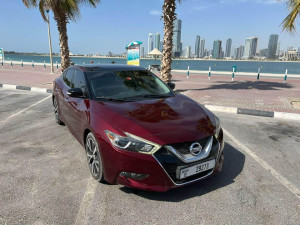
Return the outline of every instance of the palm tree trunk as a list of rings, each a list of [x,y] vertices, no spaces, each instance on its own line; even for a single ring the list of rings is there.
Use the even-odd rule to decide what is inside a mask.
[[[62,71],[63,71],[70,66],[69,48],[68,45],[67,26],[67,19],[65,14],[63,13],[59,14],[61,15],[55,15],[55,17],[54,17],[56,21],[59,33],[60,48],[61,62],[61,67]]]
[[[173,23],[176,17],[175,15],[176,5],[176,0],[164,0],[164,4],[162,8],[163,9],[164,29],[163,51],[162,62],[161,61],[162,66],[161,71],[161,79],[165,82],[170,82],[172,77],[171,72],[172,55],[173,41],[173,31],[174,25]]]

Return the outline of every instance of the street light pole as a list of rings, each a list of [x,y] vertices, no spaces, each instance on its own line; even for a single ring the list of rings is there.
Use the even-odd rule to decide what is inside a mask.
[[[54,72],[53,62],[52,49],[51,38],[50,29],[49,14],[49,9],[46,5],[45,10],[47,14],[47,17],[48,31],[49,44],[50,54],[51,70],[51,74],[55,73]]]

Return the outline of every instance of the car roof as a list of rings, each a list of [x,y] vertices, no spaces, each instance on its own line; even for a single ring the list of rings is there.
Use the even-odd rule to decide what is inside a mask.
[[[83,64],[79,65],[76,65],[68,67],[71,68],[79,68],[86,72],[99,71],[99,72],[104,71],[122,71],[143,70],[147,70],[144,68],[139,66],[135,66],[120,64]]]

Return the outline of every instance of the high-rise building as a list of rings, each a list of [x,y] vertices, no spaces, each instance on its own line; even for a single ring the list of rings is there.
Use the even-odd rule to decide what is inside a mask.
[[[239,59],[242,59],[244,55],[245,47],[244,46],[240,46],[240,52]]]
[[[198,35],[196,36],[195,49],[195,57],[198,58],[200,57],[200,36]]]
[[[221,58],[222,46],[222,41],[220,40],[215,40],[213,46],[213,50],[212,55],[214,59],[219,59]]]
[[[209,51],[206,49],[204,49],[204,52],[203,57],[208,56],[209,56]]]
[[[268,59],[276,59],[277,47],[279,35],[275,34],[271,34],[269,39],[268,48]]]
[[[251,57],[251,38],[247,38],[245,41],[245,44],[244,55],[243,55],[245,59],[247,59]]]
[[[225,55],[225,53],[222,49],[220,56],[220,59],[224,59]]]
[[[252,38],[248,38],[245,40],[245,44],[243,57],[246,59],[253,59],[256,54],[257,50],[258,38],[256,37],[250,37]]]
[[[277,46],[277,50],[276,54],[279,58],[280,54],[280,42],[278,42]]]
[[[155,35],[154,48],[158,48],[156,49],[160,50],[160,34],[157,32]]]
[[[149,33],[148,38],[148,53],[149,53],[154,49],[153,46],[154,48],[153,38],[153,34],[151,33]]]
[[[184,43],[180,42],[180,47],[179,45],[180,50],[179,57],[182,56],[183,56],[183,44]]]
[[[225,57],[231,57],[231,53],[232,39],[229,38],[226,43],[226,48]]]
[[[205,39],[201,39],[200,42],[200,52],[199,53],[201,58],[203,58],[205,55],[206,57],[205,53],[204,49],[205,51]]]
[[[140,47],[140,57],[143,58],[144,58],[145,54],[144,56],[144,47]]]
[[[180,47],[181,41],[181,35],[182,21],[180,19],[176,19],[174,22],[173,37],[173,53],[174,57],[180,57],[181,53],[181,45]]]
[[[186,48],[185,55],[186,58],[191,58],[191,46],[187,46]]]
[[[234,49],[234,53],[233,58],[236,60],[240,58],[238,58],[240,53],[240,51],[239,53],[240,49],[239,47],[235,47]]]
[[[160,49],[159,49],[162,53],[163,51],[163,41],[160,41]]]
[[[244,46],[239,46],[241,47],[235,47],[234,50],[233,58],[236,60],[242,59],[244,54]]]

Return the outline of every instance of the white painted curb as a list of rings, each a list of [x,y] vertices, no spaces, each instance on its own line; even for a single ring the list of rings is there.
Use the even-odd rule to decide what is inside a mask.
[[[43,88],[41,88],[31,87],[31,91],[36,92],[43,93],[47,93],[47,89]]]
[[[16,85],[3,84],[2,88],[5,89],[11,90],[15,90],[16,89]]]
[[[216,106],[214,106],[216,105],[204,105],[206,108],[212,111],[223,112],[237,114],[237,108],[233,107]]]
[[[7,90],[23,90],[35,92],[40,93],[52,93],[52,89],[42,88],[32,87],[22,86],[6,84],[2,84],[1,83],[2,87],[0,85],[0,88]]]
[[[284,119],[293,120],[300,120],[300,114],[291,113],[279,112],[274,112],[274,118]]]

